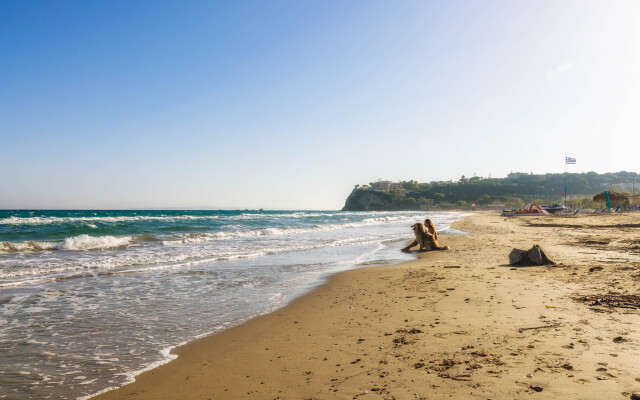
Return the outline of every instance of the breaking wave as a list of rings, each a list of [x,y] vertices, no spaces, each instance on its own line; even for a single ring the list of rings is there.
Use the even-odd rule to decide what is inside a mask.
[[[0,225],[13,225],[17,226],[34,225],[71,224],[83,223],[90,227],[93,223],[143,222],[148,221],[173,222],[186,221],[198,221],[215,220],[223,218],[230,220],[262,220],[269,219],[273,220],[294,219],[321,218],[330,218],[341,217],[343,221],[345,216],[362,215],[354,212],[345,212],[338,214],[333,213],[311,212],[291,212],[293,213],[275,214],[249,213],[244,213],[233,215],[141,215],[119,216],[98,216],[66,217],[48,216],[44,217],[40,216],[24,217],[12,216],[5,218],[0,218]],[[388,216],[374,217],[378,214],[384,215],[384,212],[369,212],[372,218],[365,219],[361,222],[388,222],[407,218],[407,216]]]
[[[62,241],[30,241],[14,242],[8,241],[0,242],[0,253],[32,252],[61,250],[65,251],[84,250],[102,250],[127,247],[131,245],[160,241],[162,245],[168,246],[193,243],[202,243],[223,240],[268,236],[274,236],[298,234],[356,228],[371,225],[382,224],[406,220],[410,221],[413,217],[401,216],[385,216],[363,219],[362,221],[321,225],[320,224],[303,227],[293,227],[287,226],[240,230],[241,226],[237,225],[228,226],[228,229],[237,229],[217,232],[205,232],[201,233],[195,232],[165,235],[149,234],[144,234],[128,236],[114,236],[110,235],[96,236],[85,234],[67,238]]]
[[[95,237],[84,234],[75,237],[71,237],[66,239],[55,247],[56,250],[86,250],[103,249],[123,247],[131,243],[133,237],[127,236],[123,237],[103,236]]]
[[[67,238],[60,242],[42,241],[7,242],[0,242],[0,252],[10,253],[19,252],[30,252],[60,250],[68,251],[77,250],[95,250],[115,248],[121,248],[130,244],[135,239],[130,236],[117,237],[111,236],[91,236],[85,234]]]
[[[11,225],[42,225],[55,224],[76,223],[99,222],[109,223],[122,222],[155,221],[178,221],[209,220],[221,218],[215,215],[206,216],[182,215],[180,216],[127,216],[75,217],[18,217],[14,216],[0,219],[0,224]]]

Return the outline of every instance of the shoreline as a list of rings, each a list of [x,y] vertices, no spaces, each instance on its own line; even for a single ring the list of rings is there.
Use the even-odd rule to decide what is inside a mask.
[[[78,397],[77,400],[85,400],[97,398],[100,395],[120,389],[135,382],[137,377],[142,374],[154,370],[171,362],[178,358],[177,351],[198,341],[216,336],[222,333],[242,326],[252,320],[268,316],[287,307],[298,300],[310,295],[316,290],[327,284],[337,275],[354,270],[387,266],[399,265],[408,262],[412,262],[416,260],[409,260],[391,264],[384,264],[372,265],[362,264],[358,267],[342,267],[327,271],[323,271],[313,279],[302,286],[292,294],[292,298],[282,306],[274,310],[270,309],[244,319],[239,320],[224,329],[202,334],[186,340],[176,345],[159,350],[161,354],[166,354],[167,358],[159,360],[139,370],[130,373],[131,381],[120,386],[106,388],[89,395]],[[400,239],[391,243],[410,243]],[[376,253],[377,250],[372,252],[363,254],[366,256]],[[461,234],[457,233],[444,234],[445,236]]]
[[[125,384],[117,387],[109,387],[90,395],[78,397],[77,400],[101,399],[103,395],[123,389],[136,382],[138,377],[143,374],[153,371],[170,363],[179,358],[182,349],[185,349],[199,341],[210,339],[229,331],[240,328],[254,320],[267,317],[273,314],[286,309],[295,303],[303,300],[307,297],[312,296],[314,292],[331,283],[331,281],[339,275],[359,270],[375,268],[386,268],[418,261],[419,253],[414,251],[412,254],[417,258],[412,260],[402,261],[392,264],[366,265],[364,264],[358,267],[345,267],[330,271],[325,271],[315,278],[314,281],[306,284],[307,289],[301,288],[298,293],[294,295],[292,299],[282,307],[275,310],[265,312],[240,321],[232,326],[219,331],[203,334],[166,349],[161,350],[161,353],[166,353],[168,358],[160,360],[130,374],[132,378],[131,382]],[[446,231],[452,230],[455,232],[449,233],[441,233],[440,236],[447,237],[466,234],[467,233],[456,229],[452,226],[468,216],[473,215],[471,210],[442,210],[440,211],[455,212],[461,214],[460,218],[447,227],[441,230]],[[404,240],[398,240],[398,243],[404,243]],[[411,243],[410,239],[407,243]]]
[[[306,303],[308,298],[320,295],[315,292],[324,292],[326,286],[331,286],[336,280],[349,279],[341,275],[347,275],[352,272],[368,269],[389,268],[417,262],[419,260],[411,260],[392,265],[372,266],[363,266],[358,268],[341,271],[333,273],[328,273],[326,278],[322,279],[323,282],[309,291],[298,296],[293,299],[283,307],[277,310],[256,316],[222,331],[195,338],[175,347],[170,350],[170,354],[175,357],[157,366],[146,368],[140,373],[135,375],[135,381],[120,387],[104,391],[87,397],[83,397],[83,399],[95,399],[112,398],[109,396],[102,396],[124,389],[137,382],[142,375],[147,374],[155,375],[154,371],[170,364],[178,360],[186,355],[192,358],[192,352],[198,352],[202,346],[209,347],[211,343],[199,343],[210,340],[222,340],[235,342],[235,339],[230,339],[235,335],[239,335],[234,331],[239,330],[243,331],[254,327],[253,325],[263,326],[263,319],[270,319],[274,314],[289,313],[289,308],[294,308],[300,303]],[[135,395],[132,391],[129,395]],[[115,398],[126,398],[117,396]],[[136,396],[140,393],[135,392]]]
[[[283,306],[275,310],[268,311],[252,316],[245,320],[241,320],[229,327],[218,331],[202,334],[160,351],[161,354],[167,354],[168,359],[163,359],[141,369],[131,373],[132,381],[121,386],[106,388],[90,395],[78,397],[77,400],[82,400],[93,399],[106,393],[118,390],[135,382],[137,377],[142,374],[152,371],[169,363],[178,358],[180,349],[185,348],[198,341],[210,338],[240,327],[256,319],[267,317],[272,314],[285,309],[294,303],[306,297],[311,295],[317,290],[326,285],[330,284],[331,280],[338,275],[345,273],[362,269],[388,267],[414,262],[416,260],[410,260],[398,262],[394,264],[362,265],[358,267],[344,267],[336,270],[323,272],[311,281],[300,288],[298,292],[294,294],[291,300]],[[447,234],[444,236],[464,234],[464,232],[459,233]],[[402,239],[398,243],[405,243]]]
[[[63,212],[7,213],[3,216],[4,242],[0,242],[3,264],[0,268],[0,283],[21,281],[23,285],[0,288],[4,323],[0,328],[5,369],[0,380],[0,397],[39,398],[52,395],[62,398],[89,396],[109,387],[118,387],[132,381],[133,373],[165,361],[166,350],[197,337],[207,336],[279,308],[312,287],[309,283],[324,273],[366,265],[392,264],[413,256],[391,251],[399,245],[390,242],[409,239],[407,226],[413,224],[417,213],[341,212],[273,212],[256,215],[223,211],[194,213],[161,211],[153,213],[117,212],[98,213],[68,210]],[[442,229],[459,217],[459,213],[429,213]]]
[[[602,224],[601,231],[620,229],[607,226],[608,219],[588,217],[568,219],[546,218],[542,221],[508,220],[492,213],[480,212],[452,224],[452,228],[463,230],[469,234],[442,237],[441,243],[451,245],[452,251],[420,253],[419,259],[395,265],[367,267],[336,273],[329,281],[278,310],[216,334],[196,340],[176,350],[177,359],[137,376],[135,382],[92,398],[99,399],[146,398],[282,398],[418,398],[422,397],[497,398],[531,395],[543,390],[546,395],[592,398],[611,397],[616,390],[620,397],[637,389],[633,358],[640,354],[635,338],[638,325],[632,314],[594,313],[588,306],[571,300],[575,293],[586,289],[604,291],[612,278],[601,275],[583,282],[574,278],[602,261],[564,244],[554,242],[571,232],[575,237],[588,235],[580,226]],[[535,242],[543,245],[561,266],[549,267],[514,268],[505,264],[511,247],[528,248]],[[640,270],[640,257],[616,255],[633,268],[623,272]],[[617,280],[618,287],[628,291],[634,288]],[[559,229],[560,222],[576,226]],[[610,218],[615,222],[629,215]],[[620,343],[624,343],[625,353],[620,353]],[[612,325],[611,318],[623,322]],[[611,333],[605,341],[603,332]]]

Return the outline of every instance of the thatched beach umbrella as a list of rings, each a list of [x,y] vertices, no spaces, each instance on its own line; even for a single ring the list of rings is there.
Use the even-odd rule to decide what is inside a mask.
[[[608,195],[612,203],[617,204],[629,204],[629,200],[627,196],[618,192],[608,191]],[[594,196],[593,199],[594,202],[599,202],[603,203],[606,202],[606,197],[604,192]]]

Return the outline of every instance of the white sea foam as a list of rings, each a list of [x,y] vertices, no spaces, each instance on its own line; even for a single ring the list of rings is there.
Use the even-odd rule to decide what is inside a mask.
[[[127,384],[135,382],[135,377],[143,373],[159,367],[177,358],[176,354],[171,353],[172,350],[185,345],[191,341],[210,335],[208,331],[207,333],[198,335],[190,339],[173,346],[166,347],[160,350],[161,359],[155,362],[149,364],[138,370],[122,374],[126,377],[126,381],[120,386],[114,386],[103,389],[90,395],[86,396],[77,397],[76,400],[86,400],[116,389]]]
[[[103,249],[121,247],[128,245],[132,240],[133,238],[129,236],[118,237],[110,236],[99,236],[97,237],[84,234],[74,237],[66,238],[63,242],[56,245],[55,249],[60,250],[82,250]]]
[[[91,236],[85,234],[74,237],[70,237],[61,242],[41,241],[9,242],[0,242],[0,253],[29,252],[34,252],[52,250],[64,250],[68,251],[75,250],[86,250],[105,249],[122,247],[131,243],[134,238],[129,236],[118,237],[112,236]]]
[[[353,216],[370,215],[375,219],[375,215],[384,215],[388,212],[342,212],[339,214],[334,213],[312,212],[297,212],[277,214],[269,213],[245,213],[233,215],[153,215],[114,216],[58,217],[53,216],[45,217],[19,217],[13,216],[0,219],[0,224],[9,225],[40,225],[74,223],[86,223],[87,226],[95,228],[94,222],[103,222],[107,223],[122,222],[151,221],[185,221],[227,219],[232,220],[270,219],[274,220],[291,218],[298,219],[320,217]],[[415,217],[415,215],[422,215],[422,212],[404,212],[408,216]],[[394,220],[394,218],[408,218],[406,217],[390,217],[386,220]]]
[[[180,216],[129,216],[107,217],[20,217],[13,216],[0,219],[0,224],[11,225],[41,225],[56,224],[71,223],[104,222],[110,223],[117,222],[153,221],[178,221],[183,220],[187,221],[192,220],[211,220],[221,218],[217,215],[209,216],[204,216],[182,215]]]
[[[171,247],[162,252],[151,249],[139,248],[137,252],[131,253],[122,252],[113,254],[93,255],[86,259],[37,262],[32,268],[0,269],[0,278],[6,281],[0,283],[0,287],[24,285],[38,282],[44,279],[66,279],[96,276],[103,274],[143,272],[167,268],[177,268],[205,264],[219,261],[246,258],[252,258],[268,255],[282,254],[289,252],[310,250],[325,247],[337,247],[375,243],[381,240],[377,237],[363,236],[359,237],[344,237],[325,240],[298,242],[265,243],[248,248],[222,247],[179,247],[175,250]],[[386,236],[386,240],[397,240],[405,235]],[[118,244],[109,240],[105,240],[107,243]]]
[[[97,227],[92,222],[102,222],[106,223],[123,222],[152,221],[181,221],[214,220],[222,218],[231,220],[266,219],[264,218],[275,219],[291,218],[330,217],[336,214],[321,213],[295,212],[297,213],[276,214],[248,213],[233,215],[170,215],[148,216],[143,215],[137,216],[111,216],[79,217],[18,217],[14,216],[0,219],[0,224],[11,225],[42,225],[72,223],[87,223],[87,226],[94,228]]]
[[[165,245],[174,245],[182,243],[200,243],[217,240],[247,237],[269,236],[299,234],[323,231],[327,231],[344,229],[403,221],[413,221],[413,217],[379,217],[377,218],[369,218],[359,222],[343,223],[339,224],[315,225],[307,228],[285,227],[276,227],[239,231],[229,231],[210,233],[195,233],[172,235],[170,239],[162,242]]]
[[[158,241],[155,235],[148,234],[132,236],[112,236],[108,235],[102,236],[92,236],[85,234],[73,237],[69,237],[62,241],[58,242],[46,241],[0,242],[0,253],[31,252],[35,252],[57,250],[71,251],[76,250],[94,250],[118,248],[126,247],[131,244],[147,241]]]
[[[228,329],[229,327],[238,325],[244,321],[260,315],[264,315],[276,309],[283,304],[274,301],[279,299],[285,301],[287,300],[282,293],[275,293],[268,300],[276,302],[270,307],[241,319],[234,322],[226,322],[220,326],[213,327],[211,330],[194,336],[175,345],[162,348],[159,352],[161,358],[154,362],[148,364],[137,370],[120,374],[117,374],[125,376],[125,382],[118,386],[113,386],[105,388],[90,395],[77,397],[76,400],[87,400],[129,384],[135,382],[137,376],[145,372],[152,370],[170,362],[179,356],[172,352],[174,349],[182,347],[189,343],[211,335],[224,329]]]
[[[0,253],[11,253],[15,252],[36,251],[52,250],[60,243],[56,242],[36,241],[27,241],[23,242],[0,242]]]
[[[194,233],[167,235],[163,241],[161,236],[148,234],[132,236],[95,236],[84,235],[68,238],[61,242],[0,242],[0,252],[10,252],[48,250],[62,250],[69,253],[69,257],[58,257],[52,252],[40,252],[40,256],[16,259],[10,258],[0,259],[0,287],[23,285],[46,279],[66,279],[77,276],[84,277],[104,273],[118,273],[123,269],[128,272],[168,267],[197,265],[204,263],[314,249],[322,247],[333,247],[401,239],[410,237],[400,224],[407,219],[413,220],[412,216],[386,216],[368,218],[363,221],[343,224],[319,225],[304,228],[276,227],[230,232]],[[378,225],[395,224],[394,235],[389,231],[380,238]],[[347,232],[341,233],[336,231],[348,228],[365,228],[365,231]],[[95,250],[95,254],[79,252],[77,258],[71,254],[79,250]],[[449,224],[438,223],[440,232],[446,233]],[[244,240],[256,236],[256,241]]]
[[[201,243],[235,238],[286,235],[354,228],[364,226],[397,222],[405,220],[409,221],[413,220],[413,216],[402,215],[404,216],[375,216],[356,222],[314,225],[309,227],[300,227],[284,226],[242,230],[242,225],[226,225],[227,230],[207,233],[190,233],[169,235],[165,238],[150,234],[133,236],[92,236],[85,234],[74,237],[70,237],[61,242],[44,241],[0,242],[0,253],[33,252],[52,250],[94,250],[124,247],[136,242],[152,241],[161,240],[163,245],[169,246],[187,243]],[[191,216],[157,217],[135,216],[131,217],[67,217],[63,218],[55,217],[32,217],[28,218],[12,217],[0,220],[0,224],[46,224],[76,221],[102,221],[113,222],[134,220],[165,219],[175,220],[184,219],[203,219],[218,218],[218,216]],[[279,218],[297,216],[328,216],[332,214],[314,213],[294,213],[292,214],[275,214]],[[247,214],[252,217],[265,217],[261,214]],[[92,223],[88,225],[95,227]]]

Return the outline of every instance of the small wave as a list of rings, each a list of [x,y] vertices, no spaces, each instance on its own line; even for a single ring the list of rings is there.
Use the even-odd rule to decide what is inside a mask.
[[[324,231],[330,231],[401,222],[414,220],[415,216],[408,215],[392,216],[377,216],[373,214],[370,218],[366,218],[361,221],[329,224],[319,224],[303,227],[282,226],[245,230],[228,230],[216,232],[192,233],[187,233],[168,235],[143,234],[130,236],[93,236],[85,234],[67,238],[60,242],[46,241],[0,242],[0,253],[33,252],[59,250],[69,251],[78,250],[95,250],[126,247],[132,244],[159,241],[165,246],[174,246],[184,244],[193,244],[211,242],[223,240],[270,236],[293,235]],[[238,229],[243,225],[228,225],[227,228]],[[124,218],[166,218],[164,217],[120,217]]]
[[[316,229],[288,228],[285,227],[281,228],[266,228],[253,230],[237,231],[228,231],[208,233],[199,233],[177,234],[173,235],[167,240],[163,240],[162,244],[166,246],[195,243],[200,243],[237,238],[245,238],[263,236],[281,235],[301,233],[316,231],[324,229]]]
[[[47,278],[56,280],[116,273],[139,273],[148,270],[182,267],[234,259],[260,257],[266,255],[308,250],[324,247],[338,247],[379,242],[380,238],[366,237],[357,237],[311,243],[285,244],[246,249],[240,251],[232,249],[205,248],[183,249],[176,251],[153,252],[149,253],[141,249],[142,253],[134,252],[128,255],[122,254],[110,254],[94,257],[90,260],[85,259],[60,263],[41,262],[32,268],[23,268],[0,271],[0,287],[7,286],[15,286],[31,283],[36,279]]]
[[[134,241],[134,237],[128,236],[119,237],[111,236],[91,236],[84,234],[77,236],[67,238],[61,242],[39,241],[11,242],[0,242],[0,253],[33,252],[59,250],[67,251],[80,250],[93,250],[125,247]],[[148,236],[150,235],[140,235],[140,237]]]
[[[14,216],[0,219],[0,224],[9,225],[44,225],[53,224],[76,223],[85,223],[90,227],[94,227],[91,222],[102,222],[106,223],[121,222],[152,221],[170,221],[193,220],[206,220],[217,219],[221,217],[215,215],[209,216],[201,216],[183,215],[181,216],[127,216],[83,217],[18,217]]]
[[[395,222],[399,222],[404,220],[413,221],[412,217],[380,217],[378,218],[369,218],[359,222],[344,223],[340,224],[314,225],[305,228],[287,227],[273,227],[250,230],[228,231],[209,233],[199,233],[177,234],[173,235],[167,240],[163,240],[162,245],[177,245],[187,243],[200,243],[237,238],[300,234],[323,231],[328,231],[360,227],[370,225],[375,225]]]
[[[95,228],[95,222],[109,223],[126,222],[151,221],[166,221],[164,222],[179,221],[214,220],[222,218],[230,220],[275,219],[282,219],[291,218],[298,219],[314,217],[328,217],[337,216],[338,214],[322,213],[316,212],[294,212],[296,213],[278,214],[248,213],[244,213],[236,215],[169,215],[147,216],[142,215],[124,216],[62,217],[51,216],[47,217],[21,217],[13,216],[0,219],[0,224],[9,225],[43,225],[73,223],[84,223],[87,227]],[[351,214],[339,214],[340,215],[353,215]]]
[[[52,250],[60,243],[56,242],[30,241],[20,242],[8,242],[0,242],[0,253],[32,252],[39,251]]]
[[[374,224],[385,223],[401,221],[406,220],[410,220],[412,221],[416,218],[413,216],[387,216],[383,217],[369,218],[363,220],[362,223],[366,225],[367,224]]]
[[[57,250],[87,250],[102,249],[122,247],[126,246],[131,243],[133,238],[129,236],[120,237],[108,236],[91,236],[85,234],[74,237],[66,238],[63,242],[58,244],[55,248]]]

